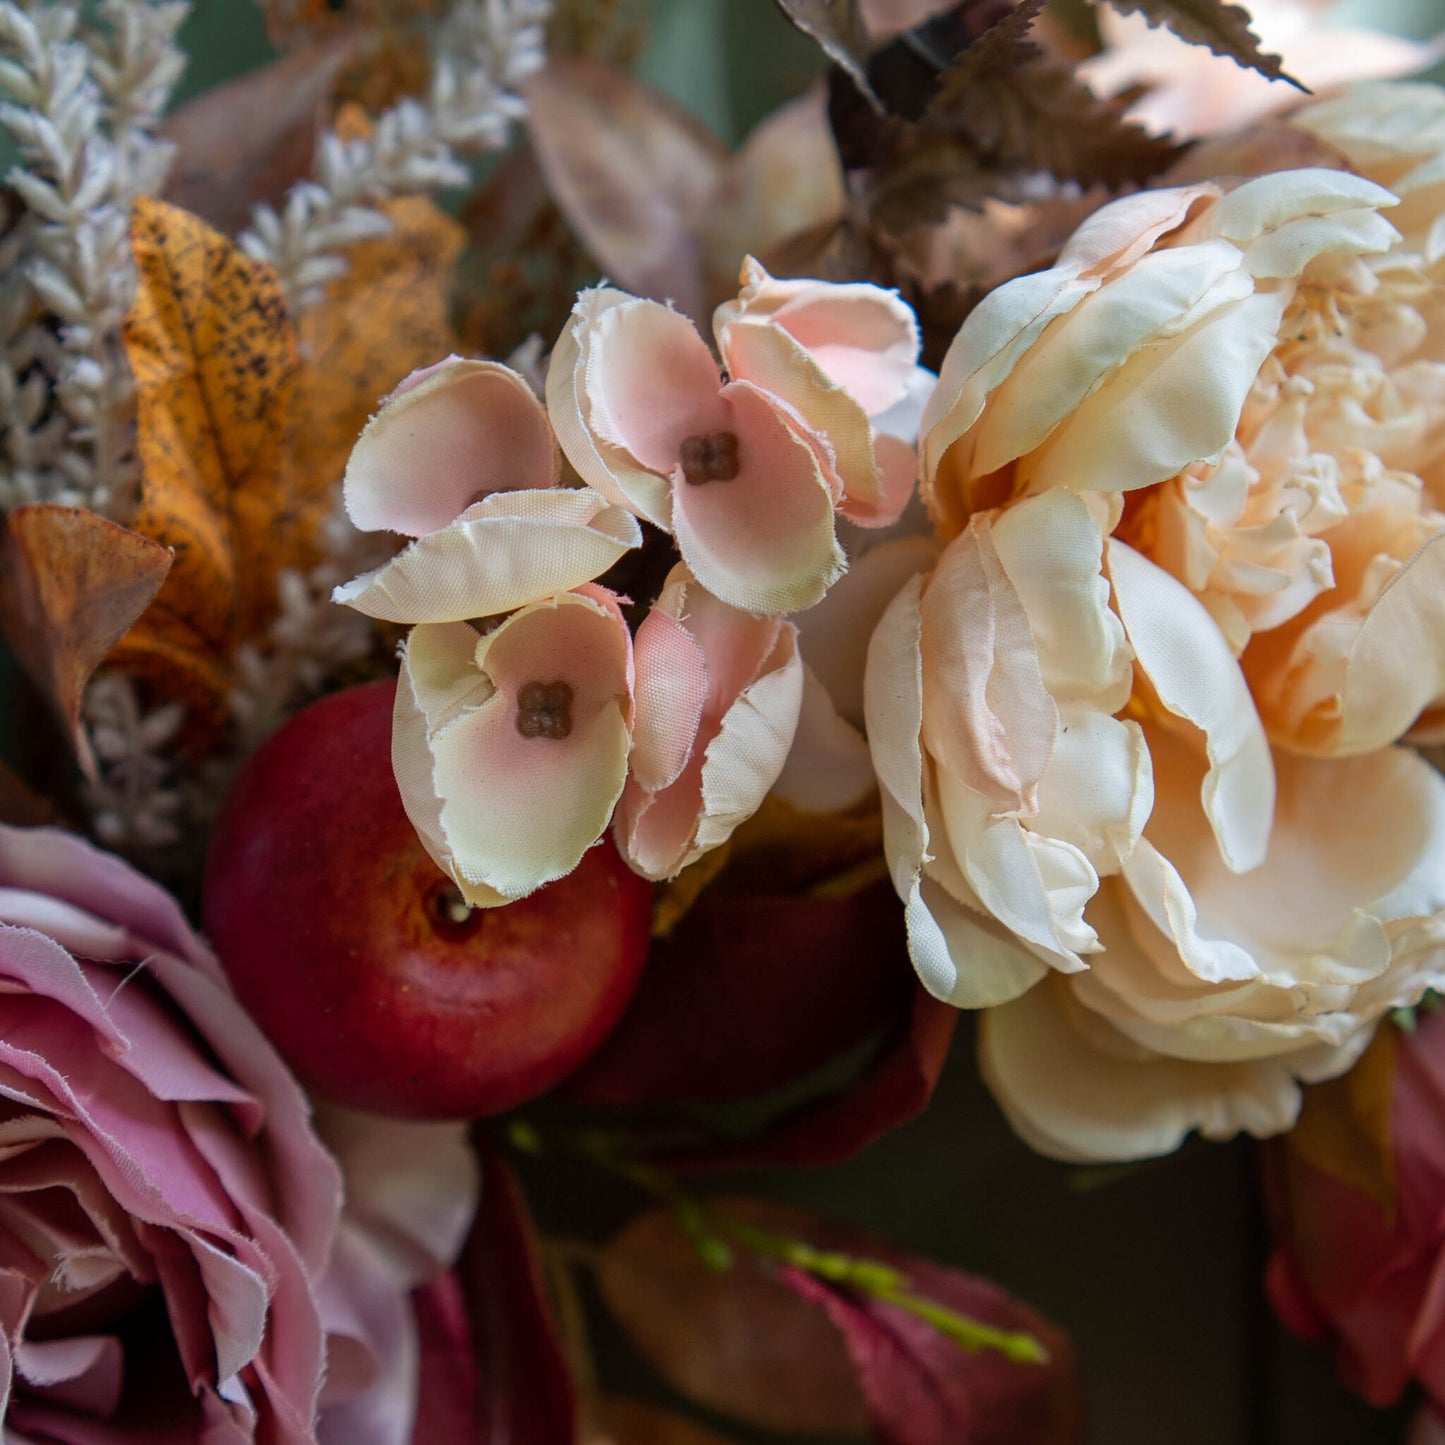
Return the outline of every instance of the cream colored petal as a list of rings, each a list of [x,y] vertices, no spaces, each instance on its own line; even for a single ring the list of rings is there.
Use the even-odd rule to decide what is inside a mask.
[[[386,400],[359,437],[348,462],[343,487],[344,505],[353,524],[362,530],[390,530],[417,537],[444,527],[477,499],[493,492],[556,486],[561,460],[546,414],[522,375],[496,362],[453,358],[408,377]]]
[[[1370,751],[1401,738],[1423,712],[1445,701],[1445,533],[1436,534],[1394,577],[1362,622],[1347,659],[1335,753],[1345,755]]]
[[[570,871],[605,828],[626,776],[632,684],[630,639],[617,605],[600,588],[557,595],[523,609],[476,642],[474,657],[463,666],[457,623],[422,627],[414,632],[404,661],[418,663],[406,684],[426,721],[425,743],[431,759],[430,798],[421,797],[419,830],[440,834],[447,867],[468,900],[484,906],[524,895]],[[567,732],[560,737],[523,728],[524,691],[532,682],[571,688]],[[421,770],[413,760],[401,788],[416,795]]]
[[[332,599],[370,616],[401,623],[461,621],[510,611],[555,592],[567,591],[604,573],[627,551],[642,544],[637,519],[590,489],[558,489],[495,493],[465,511],[454,524],[421,537],[385,565],[335,589]]]
[[[923,595],[921,648],[925,681],[923,715],[924,748],[944,773],[960,779],[992,814],[1033,809],[1037,784],[1051,756],[1058,730],[1057,706],[1045,686],[1027,612],[999,562],[990,519],[981,514],[944,551]]]
[[[1291,290],[1283,286],[1219,306],[1180,334],[1132,355],[1034,452],[1020,462],[1018,485],[1033,492],[1059,487],[1077,490],[1125,491],[1164,481],[1197,462],[1218,459],[1233,437],[1252,382],[1274,346]]]
[[[1059,266],[1077,266],[1082,272],[1097,273],[1120,270],[1137,262],[1161,238],[1184,223],[1200,202],[1216,199],[1221,191],[1213,183],[1147,190],[1113,201],[1093,212],[1080,224],[1060,253]]]
[[[1097,287],[1097,282],[1082,280],[1077,267],[1057,266],[1047,271],[1019,278],[991,291],[970,313],[945,354],[937,385],[925,407],[921,424],[920,459],[925,495],[943,511],[953,531],[961,527],[972,505],[966,484],[976,474],[970,433],[990,397],[1056,317],[1066,314]],[[948,456],[948,477],[939,477],[945,457],[957,445],[957,454]]]
[[[1203,806],[1226,864],[1237,873],[1258,866],[1268,847],[1275,792],[1273,764],[1263,729],[1238,664],[1221,632],[1202,605],[1181,583],[1129,547],[1111,537],[1107,549],[1107,564],[1118,610],[1141,667],[1166,710],[1202,731],[1210,765],[1202,786]]]
[[[946,828],[946,845],[967,883],[984,908],[1050,964],[1066,972],[1085,968],[1084,956],[1098,948],[1097,936],[1086,920],[1083,911],[1099,886],[1099,875],[1081,851],[1069,843],[1037,833],[1014,818],[991,813],[984,799],[948,773],[940,771],[937,778],[939,809]]]
[[[865,802],[877,784],[867,742],[857,728],[838,714],[828,691],[805,663],[800,714],[793,744],[772,793],[794,807],[811,812],[837,812],[849,810]]]
[[[1388,251],[1399,235],[1376,211],[1397,204],[1396,196],[1372,182],[1341,169],[1307,168],[1278,172],[1248,180],[1226,193],[1201,221],[1199,229],[1210,235],[1224,237],[1244,248],[1246,267],[1257,277],[1297,277],[1314,257],[1327,253],[1376,254]]]
[[[1254,288],[1241,267],[1242,252],[1228,241],[1216,240],[1149,253],[1056,321],[1023,358],[977,426],[973,441],[975,470],[989,473],[1040,445],[1054,428],[1071,416],[1104,379],[1117,371],[1134,352],[1167,339],[1221,306],[1249,295]]]
[[[667,476],[651,472],[622,449],[600,439],[593,427],[585,380],[592,358],[595,327],[609,311],[637,300],[614,288],[599,287],[581,292],[552,352],[546,380],[547,410],[563,453],[585,482],[616,505],[621,506],[666,531],[671,531],[671,484]]]
[[[921,982],[932,995],[959,1008],[987,1010],[1020,997],[1049,972],[1049,966],[1025,950],[1016,937],[995,919],[958,901],[932,876],[925,874],[912,888],[905,901],[905,920],[910,956]]]
[[[865,661],[870,638],[887,605],[910,578],[932,569],[940,549],[930,537],[899,537],[877,544],[852,559],[848,572],[832,586],[822,601],[798,617],[801,650],[807,663],[827,691],[841,717],[862,729]]]
[[[980,1022],[979,1059],[982,1075],[1018,1135],[1042,1154],[1074,1162],[1140,1159],[1170,1153],[1196,1128],[1207,1139],[1227,1139],[1243,1131],[1262,1138],[1288,1130],[1297,1118],[1301,1091],[1288,1069],[1277,1060],[1210,1065],[1167,1058],[1130,1043],[1069,998],[1069,980],[1048,980],[1013,1003],[988,1011]]]

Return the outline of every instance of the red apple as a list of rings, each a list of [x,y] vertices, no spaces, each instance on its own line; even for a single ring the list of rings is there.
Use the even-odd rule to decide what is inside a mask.
[[[609,1034],[632,996],[647,955],[652,887],[628,870],[608,840],[589,850],[574,873],[505,908],[471,910],[424,850],[403,810],[389,758],[395,683],[382,681],[333,693],[291,719],[251,759],[231,792],[212,839],[204,882],[204,923],[240,998],[303,1080],[323,1094],[352,1107],[408,1117],[468,1117],[501,1112],[544,1092],[579,1065]]]

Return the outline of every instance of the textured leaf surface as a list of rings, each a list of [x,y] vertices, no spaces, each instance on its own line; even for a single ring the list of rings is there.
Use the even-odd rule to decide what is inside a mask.
[[[794,25],[816,41],[832,61],[846,73],[861,93],[875,105],[880,105],[866,76],[871,39],[863,13],[856,0],[775,0],[780,9]]]
[[[188,212],[142,196],[133,211],[132,238],[140,285],[125,327],[125,343],[136,383],[142,488],[134,529],[175,550],[174,565],[155,602],[120,644],[116,658],[187,704],[201,726],[218,724],[224,715],[234,646],[259,628],[274,605],[276,572],[299,555],[308,520],[326,483],[292,473],[290,451],[299,355],[274,273]]]
[[[313,485],[339,482],[357,435],[382,398],[411,370],[439,361],[457,348],[449,314],[450,284],[466,235],[458,224],[424,197],[389,200],[381,208],[394,224],[391,233],[349,248],[347,273],[330,284],[323,300],[302,313],[298,328],[303,365],[297,399],[296,471]]]
[[[1121,13],[1140,13],[1153,25],[1165,25],[1182,39],[1190,43],[1205,46],[1216,54],[1233,60],[1242,67],[1255,70],[1269,78],[1283,80],[1304,90],[1298,81],[1284,72],[1280,57],[1263,53],[1250,27],[1250,16],[1247,10],[1222,0],[1108,0]]]
[[[0,579],[0,627],[21,665],[59,718],[87,774],[94,776],[94,763],[79,720],[82,695],[91,674],[156,595],[172,563],[167,548],[84,509],[37,502],[13,509],[6,520]]]

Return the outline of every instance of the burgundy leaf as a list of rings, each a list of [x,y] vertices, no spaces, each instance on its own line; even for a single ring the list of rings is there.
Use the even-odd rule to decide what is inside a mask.
[[[412,1445],[472,1445],[483,1438],[479,1418],[479,1378],[465,1296],[457,1272],[448,1271],[412,1293],[412,1306],[417,1325],[420,1349],[417,1413],[412,1432]]]
[[[480,1445],[564,1445],[573,1440],[577,1425],[577,1395],[567,1358],[546,1292],[536,1235],[516,1176],[500,1151],[483,1138],[479,1143],[483,1166],[482,1203],[463,1266],[472,1302],[481,1384],[482,1429],[476,1438]]]
[[[758,1095],[783,1087],[906,1017],[915,988],[897,898],[886,883],[843,899],[704,895],[667,938],[656,943],[637,996],[610,1040],[564,1085],[564,1095],[575,1102],[612,1106],[731,1100]]]

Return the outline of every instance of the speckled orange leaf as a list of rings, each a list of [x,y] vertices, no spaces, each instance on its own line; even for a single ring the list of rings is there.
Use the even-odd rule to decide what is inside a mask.
[[[94,761],[79,720],[82,693],[93,671],[156,594],[172,562],[167,548],[84,509],[36,502],[13,509],[6,520],[0,575],[0,627],[20,663],[60,720],[87,776],[94,776]]]
[[[141,493],[134,529],[174,549],[175,563],[155,602],[117,647],[116,659],[189,706],[196,726],[215,729],[224,718],[234,647],[261,626],[274,606],[276,572],[296,559],[304,539],[303,514],[317,483],[292,468],[293,401],[299,363],[294,336],[273,270],[241,254],[230,241],[188,212],[142,196],[133,211],[131,238],[140,283],[123,335],[136,382]]]
[[[354,246],[348,253],[349,270],[330,285],[323,301],[302,314],[298,325],[304,363],[298,400],[297,466],[307,476],[332,483],[340,478],[357,435],[382,398],[412,369],[439,361],[457,348],[448,305],[453,272],[466,236],[461,226],[424,198],[402,198],[382,206],[394,224],[391,234]]]

